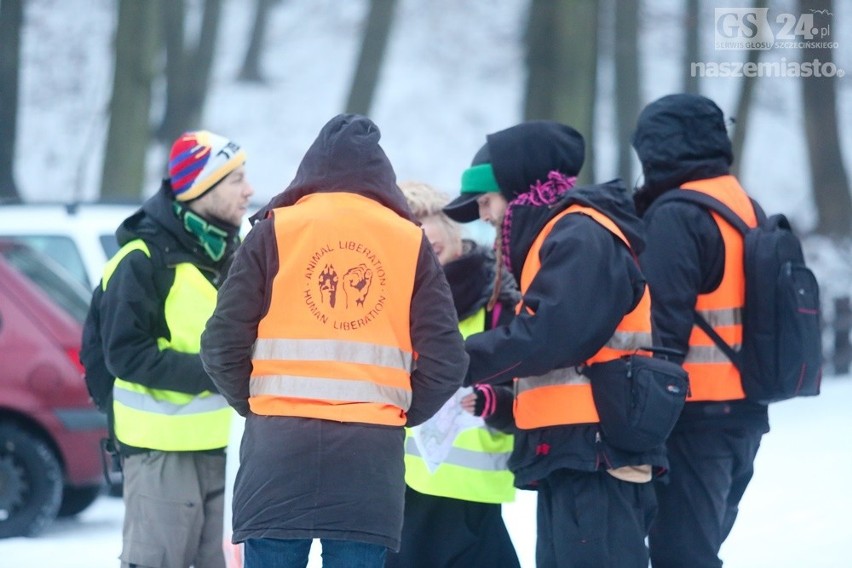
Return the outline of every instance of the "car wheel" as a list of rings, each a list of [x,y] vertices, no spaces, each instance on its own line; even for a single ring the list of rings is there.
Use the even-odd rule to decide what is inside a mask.
[[[49,445],[41,438],[10,423],[1,423],[0,428],[0,538],[36,535],[56,518],[61,503],[63,484],[63,475],[58,459]]]
[[[65,486],[63,491],[61,503],[58,513],[58,517],[70,517],[79,514],[91,505],[101,493],[103,486],[100,485],[79,487]]]

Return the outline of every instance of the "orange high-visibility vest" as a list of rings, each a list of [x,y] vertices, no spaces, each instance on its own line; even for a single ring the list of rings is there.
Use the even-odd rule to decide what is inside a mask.
[[[719,286],[710,293],[698,295],[695,308],[724,340],[736,350],[740,350],[743,335],[742,318],[745,296],[744,259],[744,243],[742,235],[716,213],[710,212],[721,233],[725,251],[724,272]],[[689,401],[717,401],[736,400],[745,398],[739,371],[706,333],[694,324],[688,341],[689,349],[683,365],[690,378],[690,390]],[[757,221],[751,201],[734,176],[727,175],[719,177],[689,182],[683,188],[705,193],[724,203],[750,227],[756,227]]]
[[[600,422],[592,395],[590,380],[575,367],[556,369],[540,376],[515,378],[515,391],[514,414],[517,426],[522,429],[529,429],[550,426]],[[641,300],[633,310],[624,316],[612,336],[602,348],[583,364],[589,364],[613,360],[652,344],[651,325],[651,298],[646,284]],[[521,292],[525,293],[541,267],[539,253],[543,243],[556,223],[567,214],[585,214],[615,235],[630,249],[629,242],[617,225],[608,217],[595,209],[575,204],[570,206],[551,220],[534,241],[524,264],[521,277]],[[582,325],[582,322],[566,322],[570,325]]]
[[[309,194],[294,205],[273,210],[279,268],[272,281],[270,304],[267,314],[260,320],[253,352],[249,404],[253,413],[264,415],[291,416],[388,425],[404,425],[412,397],[410,376],[415,358],[410,335],[410,306],[423,232],[416,225],[370,199],[350,192]]]

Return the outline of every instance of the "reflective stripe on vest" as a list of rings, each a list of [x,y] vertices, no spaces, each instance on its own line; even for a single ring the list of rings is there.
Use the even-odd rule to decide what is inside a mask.
[[[483,503],[503,503],[513,501],[515,496],[514,477],[506,466],[513,447],[513,436],[488,427],[481,418],[480,425],[463,430],[455,438],[447,456],[432,472],[421,455],[415,439],[410,435],[410,429],[406,429],[405,458],[406,473],[405,478],[408,486],[423,494]],[[485,329],[486,309],[482,309],[459,323],[460,332],[464,338]],[[447,405],[454,403],[451,398]]]
[[[410,373],[412,369],[412,354],[398,348],[372,344],[331,340],[311,339],[257,339],[252,356],[254,360],[280,360],[297,361],[301,360],[322,361],[335,360],[350,363],[372,364],[384,367],[395,368]]]
[[[421,229],[371,199],[349,192],[310,194],[293,205],[272,211],[280,267],[272,279],[270,306],[258,326],[258,334],[253,353],[249,403],[254,414],[291,416],[403,426],[411,400],[410,374],[416,356],[411,346],[409,314],[417,262],[423,237]]]
[[[119,441],[135,447],[166,451],[192,451],[223,448],[227,445],[231,413],[229,406],[221,395],[207,391],[194,395],[169,390],[149,388],[128,379],[116,378],[113,387],[115,426],[115,433]],[[160,350],[170,349],[184,353],[198,353],[200,349],[200,336],[215,306],[217,290],[193,264],[183,263],[176,266],[174,281],[164,302],[164,317],[170,336],[156,339]],[[143,240],[134,240],[123,247],[106,265],[102,285],[105,291],[114,271],[127,254],[138,249],[150,257],[150,252]]]
[[[695,309],[706,318],[716,332],[737,351],[742,344],[742,308],[745,300],[744,255],[742,235],[714,212],[710,213],[719,229],[725,249],[724,272],[719,286],[711,293],[698,295]],[[734,365],[715,344],[712,339],[697,326],[693,326],[689,339],[689,350],[684,360],[684,368],[689,373],[690,383],[689,401],[713,401],[736,400],[745,398],[739,373]],[[756,226],[757,222],[752,204],[735,177],[728,175],[710,179],[689,182],[684,188],[707,194],[717,199],[729,207],[751,227]]]
[[[506,466],[512,451],[514,437],[483,427],[464,430],[457,435],[453,446],[444,460],[434,471],[430,471],[421,456],[413,437],[407,437],[405,447],[406,483],[413,489],[424,494],[483,503],[504,503],[513,501],[515,496],[514,477]]]
[[[470,450],[458,447],[453,447],[448,454],[442,465],[446,464],[458,466],[464,468],[475,470],[495,472],[505,470],[511,453],[511,447],[507,451],[495,453],[483,453],[482,451]],[[413,438],[408,438],[406,442],[406,453],[414,456],[421,457],[417,444]]]
[[[514,413],[517,426],[523,430],[551,426],[600,422],[594,402],[589,379],[573,368],[554,369],[541,376],[516,378],[515,383]],[[622,318],[613,335],[602,348],[583,364],[590,364],[612,360],[652,344],[651,325],[651,300],[647,285],[642,297],[636,307]],[[630,249],[629,241],[614,222],[602,213],[592,208],[579,205],[572,205],[548,222],[531,247],[525,262],[521,277],[521,293],[525,293],[541,267],[539,255],[541,247],[555,224],[567,214],[585,214],[612,233]]]

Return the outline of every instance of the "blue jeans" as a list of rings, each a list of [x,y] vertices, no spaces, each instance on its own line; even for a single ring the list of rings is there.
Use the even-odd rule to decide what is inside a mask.
[[[245,568],[303,568],[307,566],[310,548],[312,543],[312,539],[247,539],[245,543],[244,557],[245,561]],[[320,539],[322,550],[323,568],[383,568],[387,549],[381,545],[352,541],[325,539]]]

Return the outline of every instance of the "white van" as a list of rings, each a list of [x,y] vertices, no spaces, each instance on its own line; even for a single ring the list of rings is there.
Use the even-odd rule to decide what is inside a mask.
[[[93,289],[101,277],[104,264],[119,249],[114,234],[121,222],[138,210],[140,204],[128,203],[89,202],[83,203],[26,203],[0,204],[0,236],[21,241],[56,261],[89,290]]]

